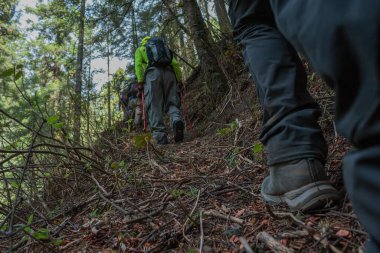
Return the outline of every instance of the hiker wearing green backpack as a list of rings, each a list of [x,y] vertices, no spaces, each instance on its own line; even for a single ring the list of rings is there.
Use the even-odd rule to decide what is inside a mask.
[[[144,104],[146,113],[148,117],[153,136],[158,144],[168,144],[167,132],[164,124],[163,117],[164,113],[168,113],[170,120],[170,125],[174,134],[174,142],[183,142],[185,125],[181,113],[180,108],[179,85],[182,85],[182,74],[178,62],[175,60],[171,51],[161,39],[148,36],[142,39],[141,46],[136,49],[135,56],[135,71],[137,78],[139,90],[144,91]]]

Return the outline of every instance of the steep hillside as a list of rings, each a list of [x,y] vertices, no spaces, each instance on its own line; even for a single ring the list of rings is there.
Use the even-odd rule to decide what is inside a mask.
[[[96,157],[97,167],[54,180],[46,188],[44,202],[34,204],[36,211],[46,218],[45,222],[33,223],[32,228],[34,232],[43,227],[48,235],[40,239],[15,243],[19,252],[199,252],[200,248],[204,252],[359,252],[367,236],[357,220],[343,187],[340,167],[342,155],[350,148],[349,144],[335,134],[332,122],[332,94],[315,74],[310,73],[310,90],[322,107],[323,115],[320,122],[330,147],[327,169],[335,186],[340,189],[341,201],[327,210],[320,210],[305,214],[297,212],[291,213],[282,206],[273,207],[265,204],[260,197],[260,185],[267,172],[262,147],[258,140],[261,112],[256,100],[254,87],[246,71],[242,68],[235,79],[230,82],[232,89],[211,113],[206,112],[207,100],[200,100],[202,93],[200,76],[188,84],[185,98],[187,109],[186,117],[193,127],[186,132],[185,142],[175,145],[171,139],[169,145],[159,146],[150,141],[150,134],[142,132],[129,132],[121,123],[112,131],[105,133],[99,137],[99,146],[94,149],[101,159]]]

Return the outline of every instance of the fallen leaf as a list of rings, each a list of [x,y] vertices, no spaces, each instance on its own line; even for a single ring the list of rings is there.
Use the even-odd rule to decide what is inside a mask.
[[[337,231],[336,235],[340,237],[350,238],[351,236],[351,235],[350,231],[342,229],[338,230],[340,231]]]
[[[237,218],[241,217],[245,212],[245,209],[242,209],[237,212],[236,213],[234,216]]]
[[[267,225],[269,223],[268,219],[264,219],[264,221],[263,219],[260,225]]]
[[[239,237],[237,235],[233,235],[229,240],[230,242],[234,244],[239,242]]]

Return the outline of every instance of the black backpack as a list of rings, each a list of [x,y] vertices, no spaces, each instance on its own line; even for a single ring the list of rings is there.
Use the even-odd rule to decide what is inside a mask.
[[[171,64],[173,58],[173,54],[166,44],[163,40],[159,38],[153,37],[147,41],[146,46],[145,44],[147,56],[149,61],[149,66],[162,67],[167,66]]]

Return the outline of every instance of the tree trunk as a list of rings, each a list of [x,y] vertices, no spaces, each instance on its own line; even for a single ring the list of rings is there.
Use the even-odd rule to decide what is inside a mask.
[[[207,30],[202,17],[201,12],[196,0],[184,0],[183,3],[184,13],[189,25],[190,30],[192,38],[193,39],[200,62],[201,70],[206,80],[207,89],[211,92],[213,98],[219,92],[224,92],[225,88],[227,87],[226,83],[226,79],[218,63],[215,53],[215,51],[210,41],[208,30]]]
[[[204,11],[204,16],[205,14],[204,18],[206,22],[206,24],[205,24],[207,28],[209,28],[210,33],[212,30],[211,23],[211,19],[208,6],[208,0],[202,0]]]
[[[81,0],[80,16],[79,29],[79,39],[77,55],[76,76],[75,96],[74,107],[74,134],[73,136],[75,145],[80,145],[81,135],[80,131],[81,129],[81,104],[82,82],[83,63],[84,41],[84,30],[85,8],[85,0]]]
[[[131,4],[132,21],[132,35],[133,37],[132,42],[133,40],[132,47],[132,56],[138,47],[138,44],[137,29],[135,16],[135,12],[133,2]]]
[[[112,128],[111,127],[111,116],[112,118],[111,111],[111,90],[110,73],[110,46],[109,35],[108,33],[107,42],[107,80],[108,78],[107,87],[107,99],[108,117],[108,129]]]
[[[88,78],[87,83],[87,105],[86,122],[86,126],[87,140],[89,144],[90,142],[90,113],[91,109],[90,102],[90,94],[92,86],[92,77],[91,68],[92,52],[90,47],[89,60]]]
[[[226,8],[224,1],[225,0],[214,0],[215,8],[218,19],[218,20],[220,27],[222,33],[227,35],[230,36],[232,35],[232,26],[227,13]]]

